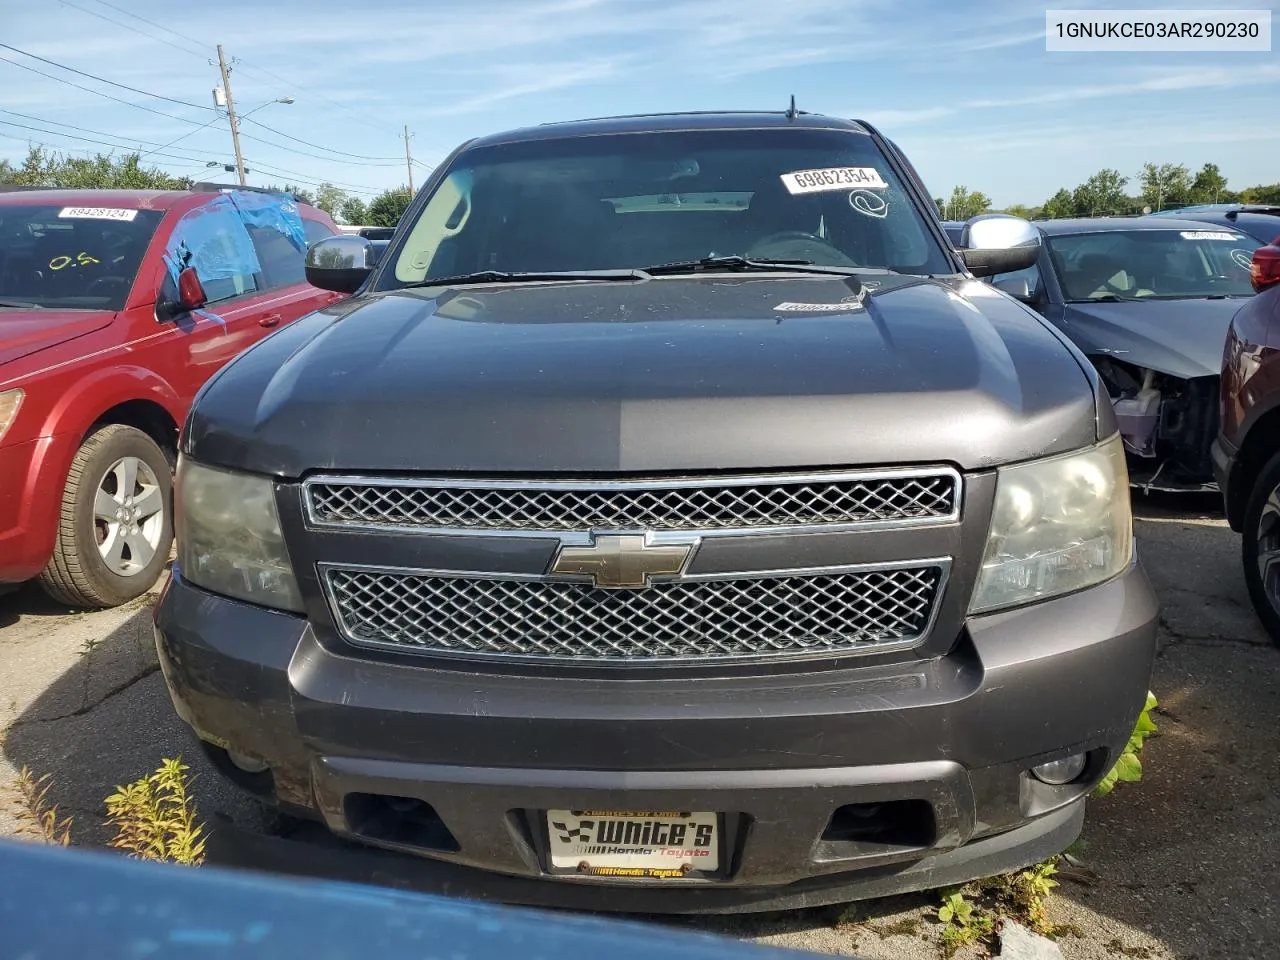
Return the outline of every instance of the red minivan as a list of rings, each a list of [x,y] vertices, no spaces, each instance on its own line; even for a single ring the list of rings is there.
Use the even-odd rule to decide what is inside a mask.
[[[0,589],[35,578],[53,598],[76,607],[114,607],[151,588],[168,560],[173,534],[171,483],[178,431],[197,391],[221,366],[272,331],[343,296],[314,288],[305,282],[304,259],[308,244],[339,232],[327,214],[280,193],[212,185],[184,191],[5,190],[0,191]]]

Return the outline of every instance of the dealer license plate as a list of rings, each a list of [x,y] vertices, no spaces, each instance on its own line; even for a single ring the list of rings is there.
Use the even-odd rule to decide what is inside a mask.
[[[719,815],[711,812],[632,812],[597,810],[548,810],[547,815],[551,868],[596,876],[671,879],[716,872],[720,869],[719,834]]]

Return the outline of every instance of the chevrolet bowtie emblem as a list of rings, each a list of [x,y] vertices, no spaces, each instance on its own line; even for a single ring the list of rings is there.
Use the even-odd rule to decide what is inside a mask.
[[[650,544],[645,535],[598,535],[590,546],[561,545],[547,573],[565,576],[589,578],[595,587],[610,589],[641,589],[650,585],[652,576],[681,574],[697,542]]]

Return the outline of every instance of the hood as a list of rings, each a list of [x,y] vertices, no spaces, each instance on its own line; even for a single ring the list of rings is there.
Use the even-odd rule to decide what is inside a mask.
[[[10,362],[36,352],[71,340],[107,326],[114,315],[109,311],[20,310],[0,307],[0,368]]]
[[[1230,321],[1245,301],[1240,299],[1150,300],[1130,302],[1066,305],[1065,331],[1086,355],[1104,354],[1128,363],[1185,379],[1220,374],[1225,340]]]
[[[431,298],[426,290],[357,297],[304,318],[241,355],[203,390],[184,429],[185,453],[203,462],[293,478],[313,469],[365,471],[628,472],[953,462],[963,468],[976,468],[1077,448],[1096,439],[1096,407],[1084,360],[1024,306],[985,285],[887,276],[870,292],[841,277],[752,276],[748,277],[670,277],[644,281],[471,286]]]

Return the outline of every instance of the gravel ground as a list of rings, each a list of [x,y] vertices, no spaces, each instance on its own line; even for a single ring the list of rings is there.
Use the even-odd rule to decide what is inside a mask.
[[[1161,729],[1144,751],[1145,780],[1089,805],[1083,859],[1097,877],[1092,884],[1065,881],[1050,902],[1053,918],[1075,930],[1060,941],[1067,960],[1124,957],[1189,960],[1268,958],[1280,955],[1280,907],[1276,903],[1280,858],[1280,773],[1275,730],[1280,708],[1280,653],[1271,646],[1252,617],[1239,570],[1238,542],[1207,499],[1141,500],[1138,525],[1139,553],[1162,598],[1161,648],[1152,685],[1162,703],[1155,718]],[[69,615],[28,589],[0,600],[0,800],[15,800],[15,773],[23,766],[52,778],[51,798],[73,819],[76,844],[105,844],[102,801],[116,785],[145,775],[164,757],[182,753],[196,770],[198,806],[214,830],[209,859],[214,863],[410,886],[399,857],[347,847],[319,831],[279,838],[254,805],[223,784],[203,762],[174,714],[156,665],[146,601],[121,610]],[[862,903],[847,908],[739,917],[670,920],[673,924],[789,947],[882,960],[938,957],[933,896],[923,895]],[[0,802],[0,835],[22,833],[11,802]]]

